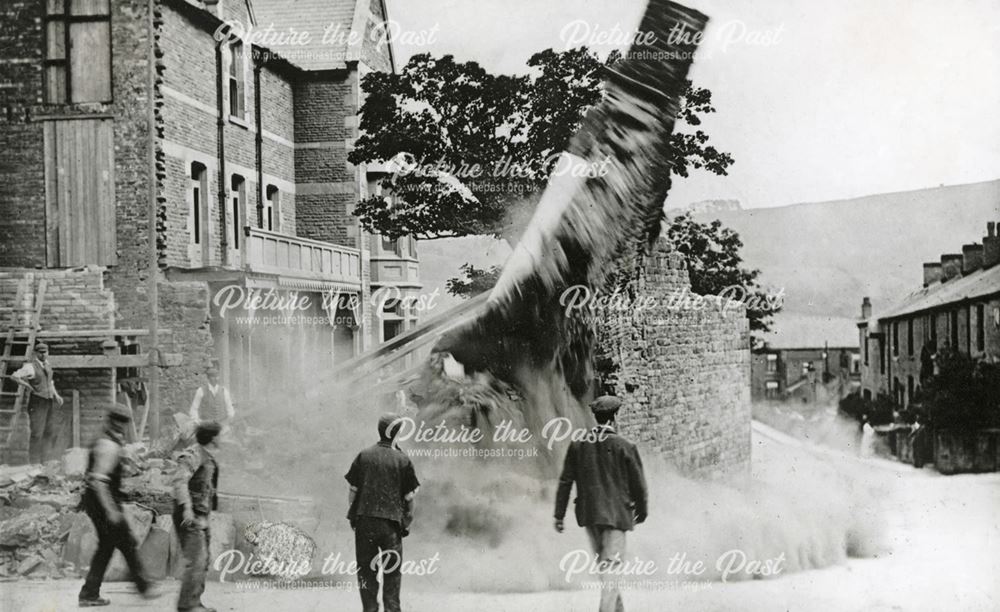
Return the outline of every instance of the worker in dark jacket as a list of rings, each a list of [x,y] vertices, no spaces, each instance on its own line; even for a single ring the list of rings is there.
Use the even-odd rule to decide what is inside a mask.
[[[98,546],[92,558],[86,580],[79,594],[79,606],[84,607],[110,605],[110,600],[100,597],[100,591],[107,566],[116,548],[122,552],[138,590],[145,598],[150,599],[158,595],[147,577],[137,552],[137,542],[125,519],[121,503],[124,497],[121,487],[123,472],[122,458],[125,430],[131,418],[131,411],[125,406],[113,404],[108,407],[105,430],[91,447],[85,481],[85,489],[81,499],[81,506],[93,522],[98,536]]]
[[[188,448],[178,456],[178,470],[173,481],[175,502],[173,519],[184,559],[184,569],[177,607],[178,611],[215,612],[203,606],[200,598],[204,591],[209,562],[209,544],[210,540],[209,523],[211,511],[217,508],[218,465],[212,453],[217,447],[217,438],[223,428],[218,422],[201,422],[195,430],[196,444]]]
[[[378,570],[380,560],[384,566],[382,593],[385,612],[400,612],[400,601],[402,550],[402,538],[408,535],[413,516],[414,499],[419,485],[412,462],[403,451],[393,446],[393,439],[398,429],[397,415],[387,414],[380,418],[378,424],[379,442],[358,454],[346,475],[350,488],[348,520],[355,531],[356,557],[360,593],[364,612],[378,612]]]
[[[555,516],[555,529],[561,533],[572,486],[576,483],[577,491],[575,514],[578,525],[585,528],[602,571],[601,612],[616,612],[624,609],[619,592],[612,586],[614,582],[613,569],[619,565],[625,552],[625,533],[646,519],[648,498],[642,463],[636,446],[617,434],[614,428],[615,416],[621,405],[619,398],[602,395],[590,405],[597,425],[584,440],[572,442],[568,449],[556,496]]]

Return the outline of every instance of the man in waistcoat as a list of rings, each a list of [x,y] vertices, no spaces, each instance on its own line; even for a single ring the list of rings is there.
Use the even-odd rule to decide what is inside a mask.
[[[379,566],[382,565],[382,597],[385,612],[400,612],[400,602],[402,551],[402,538],[408,535],[413,516],[414,500],[419,485],[412,462],[403,451],[393,446],[393,440],[398,430],[398,416],[386,413],[378,421],[379,443],[359,452],[345,477],[350,486],[348,519],[355,532],[356,558],[360,594],[364,612],[378,612]]]
[[[598,398],[590,405],[597,425],[584,440],[570,442],[557,491],[554,516],[556,532],[564,531],[563,519],[566,512],[572,487],[576,485],[575,515],[578,525],[585,529],[597,558],[602,583],[600,612],[620,612],[625,610],[616,585],[615,569],[619,567],[625,554],[626,532],[632,530],[636,524],[644,522],[647,516],[648,495],[642,463],[636,446],[615,432],[615,416],[621,405],[619,398],[605,395]]]
[[[52,456],[61,420],[58,410],[63,404],[63,399],[55,389],[52,368],[47,359],[49,350],[47,344],[39,343],[35,345],[33,357],[12,375],[13,380],[25,389],[28,399],[27,409],[29,417],[30,436],[29,441],[29,463],[40,463],[56,458]]]
[[[181,453],[178,458],[178,470],[173,481],[175,502],[173,520],[184,558],[184,571],[177,606],[178,611],[211,612],[215,611],[202,605],[200,598],[205,589],[205,582],[209,564],[209,544],[210,540],[209,523],[211,511],[217,508],[218,465],[211,451],[218,449],[217,438],[222,428],[216,421],[198,424],[195,434],[196,443]]]
[[[206,372],[207,382],[197,389],[190,408],[189,415],[196,427],[200,422],[214,422],[222,426],[223,430],[227,430],[235,414],[229,390],[219,382],[219,371],[214,367],[210,367]]]
[[[122,552],[139,593],[149,600],[158,596],[146,575],[137,551],[138,544],[125,519],[121,503],[123,498],[121,487],[123,472],[122,458],[125,430],[132,413],[127,407],[112,403],[108,409],[105,430],[91,447],[85,481],[85,489],[81,499],[81,507],[93,522],[98,538],[97,548],[92,558],[87,576],[78,598],[79,606],[84,607],[110,605],[110,600],[100,597],[100,591],[107,566],[116,548]]]

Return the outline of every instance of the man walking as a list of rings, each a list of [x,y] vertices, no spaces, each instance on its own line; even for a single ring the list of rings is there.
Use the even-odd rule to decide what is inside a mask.
[[[202,605],[200,598],[204,591],[209,562],[209,520],[211,512],[217,508],[218,465],[212,453],[217,447],[217,438],[222,428],[216,421],[198,424],[195,432],[196,444],[183,451],[178,458],[178,469],[174,481],[175,508],[173,514],[173,520],[180,542],[185,565],[177,607],[178,611],[211,612],[215,611]]]
[[[619,398],[602,395],[590,405],[597,425],[584,440],[570,442],[557,491],[554,519],[556,532],[564,531],[564,519],[573,483],[577,488],[575,514],[578,525],[585,528],[598,561],[602,583],[600,612],[620,612],[624,610],[620,594],[614,584],[614,569],[620,565],[625,551],[625,533],[646,519],[648,498],[642,463],[636,446],[615,433],[615,416],[621,405]]]
[[[402,551],[402,538],[408,535],[413,516],[414,498],[419,485],[412,463],[403,451],[393,446],[393,440],[398,430],[397,415],[385,414],[378,421],[379,442],[358,454],[346,475],[350,487],[348,519],[355,532],[356,555],[360,593],[364,612],[379,612],[378,595],[380,581],[382,585],[382,598],[385,612],[400,612],[400,602]]]
[[[13,381],[25,388],[28,398],[28,408],[30,433],[29,442],[29,463],[41,463],[51,459],[58,432],[58,427],[61,422],[58,410],[63,404],[63,399],[55,389],[52,367],[47,361],[49,348],[45,343],[39,343],[35,345],[33,357],[24,363],[21,368],[12,374]]]
[[[112,403],[107,412],[106,427],[103,433],[91,447],[87,469],[85,489],[81,499],[81,506],[93,522],[98,536],[98,544],[78,600],[81,607],[109,605],[110,600],[100,597],[100,590],[107,565],[116,549],[122,552],[138,591],[148,600],[157,596],[151,583],[147,578],[137,552],[137,543],[125,519],[121,503],[123,497],[121,485],[123,475],[122,454],[126,427],[131,417],[131,412],[124,406]]]

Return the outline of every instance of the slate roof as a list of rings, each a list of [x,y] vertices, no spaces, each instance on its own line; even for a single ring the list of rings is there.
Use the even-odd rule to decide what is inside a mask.
[[[968,275],[943,282],[937,282],[912,293],[898,303],[886,310],[878,313],[873,319],[890,319],[935,309],[946,305],[1000,293],[1000,265],[994,265],[989,268],[978,270]]]
[[[859,340],[856,321],[852,318],[801,314],[788,312],[779,312],[773,316],[772,330],[759,338],[772,349],[793,349],[822,348],[826,345],[830,348],[858,348]]]
[[[349,47],[356,10],[362,10],[367,16],[368,0],[252,0],[257,32],[264,32],[270,26],[275,34],[309,33],[308,44],[277,44],[269,40],[263,41],[262,46],[285,59],[294,65],[306,70],[321,70],[344,69],[352,51]],[[364,25],[355,36],[358,41],[364,34]],[[328,35],[324,43],[324,33]]]

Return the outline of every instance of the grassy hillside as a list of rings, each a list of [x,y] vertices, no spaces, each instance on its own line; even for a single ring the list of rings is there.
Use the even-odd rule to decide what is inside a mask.
[[[800,204],[781,207],[696,214],[698,220],[718,219],[739,233],[744,243],[744,258],[748,265],[761,269],[763,283],[785,289],[785,309],[790,312],[856,317],[859,313],[861,297],[871,296],[876,311],[922,285],[922,262],[937,261],[942,253],[960,253],[962,244],[982,241],[987,220],[1000,221],[1000,184],[999,180],[988,182],[868,196],[846,200]]]

